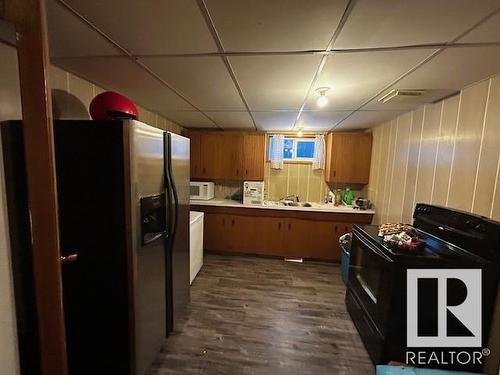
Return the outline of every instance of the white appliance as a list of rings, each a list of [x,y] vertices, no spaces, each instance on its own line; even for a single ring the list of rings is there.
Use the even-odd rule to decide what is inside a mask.
[[[214,198],[214,182],[198,182],[190,181],[190,199],[195,200],[209,200]]]
[[[191,284],[203,265],[203,242],[204,220],[204,212],[190,211],[190,282]]]
[[[264,200],[264,181],[245,181],[243,184],[243,204],[262,205]]]

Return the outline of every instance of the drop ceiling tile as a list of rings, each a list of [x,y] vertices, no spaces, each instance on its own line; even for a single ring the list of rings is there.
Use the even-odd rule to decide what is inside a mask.
[[[86,18],[128,50],[135,54],[163,54],[186,53],[213,52],[217,50],[214,42],[205,21],[195,0],[143,1],[130,0],[110,1],[66,0],[69,4]]]
[[[239,83],[252,111],[285,110],[298,110],[301,106],[321,58],[317,55],[296,55],[294,56],[246,56],[230,57],[229,59]]]
[[[245,110],[244,105],[234,84],[221,58],[219,57],[173,57],[169,58],[161,57],[142,58],[140,60],[163,79],[184,95],[189,98],[192,103],[202,110],[210,110],[214,111],[223,110]]]
[[[266,131],[269,130],[290,130],[293,126],[297,116],[298,112],[294,111],[277,111],[273,112],[251,112],[256,122],[258,129]]]
[[[200,112],[196,111],[174,111],[170,112],[166,112],[165,115],[167,118],[175,122],[184,127],[191,128],[216,128],[216,125],[209,119]]]
[[[354,130],[365,129],[373,127],[378,125],[388,120],[394,119],[405,111],[357,111],[347,118],[347,119],[336,125],[335,130]]]
[[[215,25],[226,51],[290,51],[318,49],[326,49],[347,5],[347,0],[315,0],[313,4],[303,0],[261,0],[245,1],[223,0],[209,0],[207,4]]]
[[[355,5],[347,21],[334,46],[336,48],[353,48],[378,47],[447,42],[456,37],[498,7],[498,1],[494,0],[477,1],[472,3],[468,0],[434,0],[412,1],[388,0],[358,0]]]
[[[434,101],[454,93],[473,83],[489,77],[500,72],[500,46],[498,47],[478,47],[448,48],[399,82],[393,87],[398,88],[426,89],[435,90],[429,99],[428,102]],[[383,104],[374,99],[365,109],[412,109],[421,104],[419,102],[407,104],[395,104],[389,103]]]
[[[500,12],[493,16],[473,30],[468,34],[462,38],[457,41],[463,43],[479,43],[496,42],[500,42]]]
[[[105,56],[122,55],[123,53],[110,43],[103,37],[93,30],[78,17],[76,16],[56,0],[49,0],[47,3],[47,19],[50,53],[51,58],[66,57],[77,57],[101,55]]]
[[[194,110],[194,108],[135,63],[131,59],[124,57],[83,57],[81,58],[55,59],[55,64],[67,70],[98,84],[103,87],[112,89],[124,95],[128,96],[133,100],[142,105],[161,114],[171,111],[188,110]]]
[[[208,111],[204,112],[218,124],[221,128],[228,129],[255,129],[252,119],[249,114],[245,111],[220,111],[212,112]]]
[[[316,111],[303,111],[297,125],[307,131],[321,131],[330,130],[336,123],[340,121],[351,113],[351,111],[331,111],[320,110]]]
[[[325,95],[330,99],[324,110],[355,110],[384,87],[389,84],[430,55],[435,50],[429,49],[420,49],[418,50],[392,51],[379,52],[341,53],[330,55],[315,85],[315,89],[322,87],[329,87],[330,89]],[[313,110],[318,108],[316,102],[319,94],[313,90],[306,104],[307,109]]]

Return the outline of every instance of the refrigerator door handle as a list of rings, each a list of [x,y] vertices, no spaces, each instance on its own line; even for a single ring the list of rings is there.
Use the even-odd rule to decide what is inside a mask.
[[[172,225],[173,221],[172,218],[172,195],[171,191],[172,181],[170,172],[170,158],[171,154],[170,145],[170,139],[169,135],[166,131],[164,134],[164,176],[165,180],[166,202],[166,211],[167,215],[166,220],[166,231],[167,243],[169,246],[173,230]]]
[[[173,207],[173,211],[174,215],[172,216],[173,222],[172,229],[170,233],[170,244],[172,245],[174,241],[177,230],[178,222],[178,211],[179,213],[178,204],[179,200],[178,199],[178,195],[175,183],[172,177],[172,172],[171,159],[172,155],[171,144],[172,146],[171,138],[171,134],[167,132],[168,152],[168,160],[169,162],[167,167],[170,185],[172,190],[173,202],[174,206]]]

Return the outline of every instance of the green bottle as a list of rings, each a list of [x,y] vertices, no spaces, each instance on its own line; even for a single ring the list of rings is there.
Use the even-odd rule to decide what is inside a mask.
[[[354,198],[353,193],[350,188],[346,188],[344,195],[343,201],[345,205],[349,205],[348,206],[352,205],[353,200]]]

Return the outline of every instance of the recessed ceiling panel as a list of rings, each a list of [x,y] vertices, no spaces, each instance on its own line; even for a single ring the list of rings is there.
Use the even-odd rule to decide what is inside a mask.
[[[500,12],[499,12],[480,25],[458,41],[458,42],[463,43],[479,43],[496,42],[500,42]]]
[[[305,131],[323,131],[330,130],[336,123],[340,121],[351,113],[351,111],[329,111],[320,110],[316,111],[303,111],[300,118],[298,123],[298,127],[302,127]]]
[[[171,112],[165,112],[166,117],[184,127],[191,128],[215,128],[216,126],[210,119],[205,116],[200,112],[196,111],[173,111]]]
[[[93,57],[83,58],[56,59],[55,63],[65,69],[100,85],[105,88],[112,88],[112,90],[128,96],[139,104],[144,106],[161,114],[164,114],[169,111],[188,110],[194,110],[194,108],[127,57],[103,57],[99,58]]]
[[[436,43],[440,43],[450,41],[459,35],[498,7],[498,1],[494,0],[473,1],[467,0],[428,0],[412,1],[390,0],[358,0],[355,5],[348,19],[334,46],[336,48],[384,47],[391,46]]]
[[[365,129],[373,127],[378,125],[388,120],[394,119],[405,111],[357,111],[343,121],[336,125],[335,130],[354,130]]]
[[[142,1],[131,0],[109,1],[66,0],[69,4],[101,30],[134,54],[162,54],[208,52],[216,52],[216,47],[205,21],[195,0],[164,0]]]
[[[325,49],[329,43],[347,5],[347,0],[314,0],[313,2],[301,0],[259,0],[245,1],[223,0],[208,0],[208,7],[225,49],[229,51],[290,51],[320,49]]]
[[[317,55],[302,55],[300,56],[259,56],[231,57],[230,62],[252,111],[283,110],[298,110],[302,104],[321,58]]]
[[[324,110],[354,110],[379,91],[422,61],[434,51],[430,49],[419,49],[417,50],[349,53],[348,54],[340,53],[329,56],[317,82],[314,88],[325,87],[331,88],[324,94],[330,99]],[[313,91],[309,97],[306,108],[312,110],[318,109],[316,102],[319,96],[319,92]]]
[[[258,130],[291,130],[295,121],[297,116],[297,112],[293,111],[278,111],[274,112],[251,112],[257,124]]]
[[[221,58],[219,57],[175,57],[171,58],[157,57],[139,59],[163,79],[184,95],[190,99],[193,104],[203,110],[211,110],[215,111],[222,110],[244,110],[245,108],[237,90]]]
[[[244,111],[223,111],[211,112],[204,112],[218,124],[221,128],[228,129],[250,129],[255,130],[252,120],[248,112]]]
[[[123,53],[85,23],[56,0],[49,0],[47,3],[47,18],[50,54],[51,58],[64,57],[76,57],[102,55],[105,56],[122,55]]]

